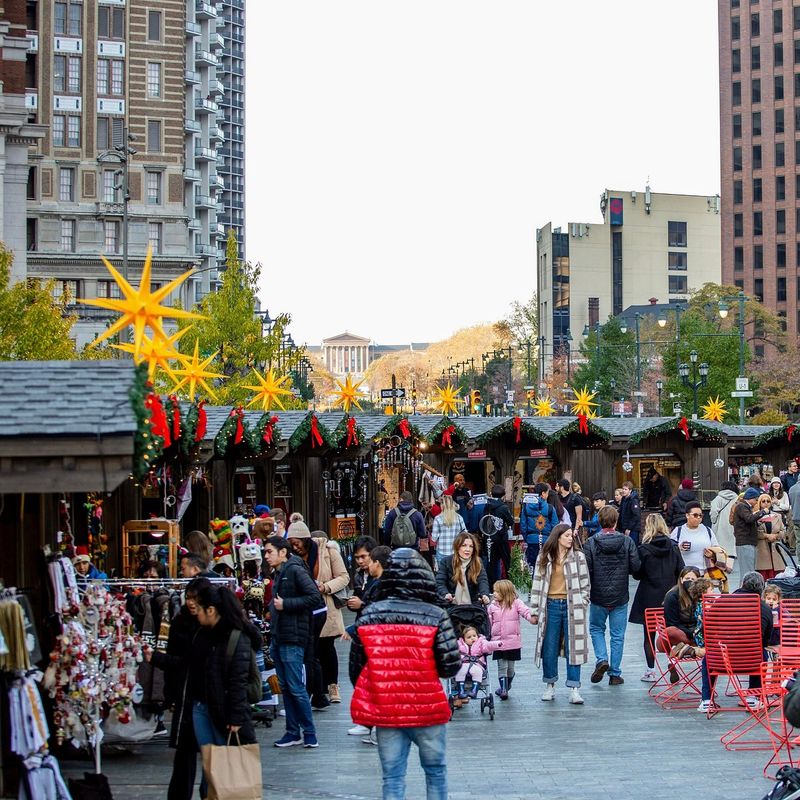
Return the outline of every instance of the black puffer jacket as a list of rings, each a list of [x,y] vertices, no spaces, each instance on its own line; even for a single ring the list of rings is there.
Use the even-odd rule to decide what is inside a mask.
[[[695,491],[681,488],[668,504],[666,515],[666,522],[671,530],[686,523],[686,505],[692,501],[697,501],[697,496]]]
[[[600,532],[589,539],[584,547],[584,551],[591,580],[590,601],[594,604],[610,608],[625,604],[629,601],[628,576],[640,569],[641,563],[635,544],[631,538],[620,533],[606,533]]]
[[[358,630],[363,626],[378,625],[386,627],[386,635],[393,638],[393,647],[401,650],[408,647],[405,632],[399,626],[416,625],[437,627],[433,650],[437,672],[440,678],[452,677],[459,669],[461,661],[457,637],[448,613],[437,605],[436,585],[433,573],[422,557],[410,548],[399,548],[393,552],[389,562],[380,579],[377,601],[368,606],[357,622],[350,653],[349,670],[352,683],[356,685],[359,676],[366,663],[366,654],[358,636]]]
[[[456,582],[453,570],[453,562],[452,558],[448,558],[440,566],[435,578],[438,597],[440,604],[446,602],[444,597],[448,594],[455,596],[456,588]],[[488,577],[485,568],[481,566],[481,570],[476,583],[467,582],[472,603],[479,603],[481,596],[489,596],[490,592]]]
[[[628,530],[632,533],[639,533],[641,525],[641,511],[638,493],[634,489],[627,497],[623,497],[619,509],[619,517],[617,527],[622,532]]]
[[[694,642],[694,633],[696,625],[696,621],[691,606],[685,609],[681,608],[678,588],[676,587],[668,591],[663,602],[665,621],[666,628],[675,627],[682,631],[687,637],[689,641]]]
[[[210,645],[205,666],[205,695],[210,714],[216,728],[225,734],[229,725],[240,726],[239,741],[243,744],[256,742],[251,707],[247,700],[247,688],[252,651],[262,646],[260,634],[249,624],[241,631],[237,646],[228,662],[227,651],[232,629],[220,622],[211,630]]]
[[[271,631],[273,641],[280,645],[298,645],[305,648],[311,636],[311,611],[323,607],[325,602],[315,582],[299,557],[292,554],[276,575],[273,587],[273,599],[270,603]],[[277,595],[283,599],[283,610],[277,611],[274,607],[274,599]]]
[[[644,609],[661,607],[668,591],[674,587],[684,566],[683,559],[678,544],[665,536],[658,536],[646,544],[641,545],[638,550],[641,566],[633,575],[640,582],[636,591],[629,618],[629,622],[644,624]]]

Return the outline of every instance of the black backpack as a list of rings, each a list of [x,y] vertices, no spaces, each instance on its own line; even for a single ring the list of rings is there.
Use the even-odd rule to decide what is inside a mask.
[[[257,665],[255,650],[251,646],[250,653],[250,661],[246,695],[248,703],[252,705],[261,701],[263,696],[263,690],[261,673]],[[234,628],[229,637],[226,653],[226,669],[229,670],[232,659],[241,637],[242,631]]]

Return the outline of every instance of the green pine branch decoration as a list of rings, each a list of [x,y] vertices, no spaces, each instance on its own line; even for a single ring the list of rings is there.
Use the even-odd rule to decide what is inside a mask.
[[[793,429],[793,437],[800,434],[796,429],[798,425],[790,422],[781,426],[777,426],[770,430],[756,436],[753,441],[753,445],[757,447],[764,445],[776,439],[786,437],[788,440],[788,431],[791,426]]]
[[[638,444],[642,441],[650,437],[678,430],[677,426],[679,421],[679,417],[674,417],[663,423],[646,428],[631,435],[628,440],[628,447],[632,447]]]
[[[441,438],[442,434],[447,427],[454,426],[454,430],[452,436],[454,449],[457,444],[464,444],[467,440],[467,436],[463,429],[457,423],[445,415],[439,422],[434,426],[423,439],[430,445],[441,445]]]
[[[477,436],[475,439],[476,444],[482,446],[496,437],[510,433],[514,433],[514,425],[513,418],[511,418]],[[521,421],[521,434],[530,439],[538,443],[546,444],[549,438],[526,418],[520,417]]]
[[[579,433],[579,422],[577,418],[551,435],[546,436],[545,440],[547,444],[553,444],[575,433]],[[603,429],[596,425],[592,419],[587,419],[587,426],[589,431],[589,435],[593,435],[604,442],[608,442],[613,438],[611,434]]]
[[[147,365],[144,363],[135,368],[134,378],[129,391],[129,398],[137,423],[137,429],[134,435],[133,472],[134,477],[138,480],[142,479],[156,462],[163,452],[163,440],[152,433],[150,413],[145,404],[146,397],[152,390],[152,385],[148,382]]]
[[[298,449],[309,438],[311,431],[311,419],[315,416],[314,412],[310,412],[294,432],[290,438],[289,443],[289,448],[294,451]],[[333,433],[317,418],[318,428],[320,434],[323,440],[323,444],[316,449],[322,449],[326,446],[335,450],[338,443]]]
[[[260,418],[256,425],[251,428],[247,428],[245,433],[250,449],[256,454],[275,449],[282,438],[277,419],[278,415],[272,412],[266,412]],[[272,418],[277,418],[272,427],[272,440],[271,445],[264,441],[264,431]]]

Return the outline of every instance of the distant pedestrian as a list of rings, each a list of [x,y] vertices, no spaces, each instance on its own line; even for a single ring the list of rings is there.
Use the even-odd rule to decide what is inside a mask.
[[[569,515],[570,520],[570,524],[573,530],[580,529],[583,525],[586,514],[587,508],[581,495],[572,490],[572,485],[568,479],[564,478],[559,481],[557,485],[557,492],[565,509]]]
[[[419,550],[421,539],[427,540],[428,535],[423,515],[415,508],[411,491],[400,492],[398,505],[389,511],[383,524],[382,544],[389,546],[393,549],[400,547],[410,547]]]
[[[685,523],[672,530],[671,539],[678,543],[685,565],[696,567],[703,575],[706,570],[706,558],[710,556],[707,550],[720,546],[712,530],[702,523],[703,516],[702,507],[698,501],[688,501],[684,513]]]
[[[599,521],[599,511],[604,507],[608,505],[606,493],[602,491],[592,494],[591,503],[592,501],[593,512],[584,523],[583,530],[583,536],[584,542],[589,537],[599,532],[601,528]]]
[[[448,559],[452,559],[454,541],[459,534],[466,531],[464,519],[460,513],[452,496],[445,494],[440,501],[442,511],[433,521],[430,537],[431,541],[436,547],[436,555],[441,567],[441,562]]]
[[[732,518],[732,512],[735,504],[738,499],[738,485],[733,481],[727,480],[722,483],[720,491],[710,503],[710,519],[713,531],[721,547],[725,550],[729,557],[734,559],[737,557]]]
[[[526,543],[525,557],[531,571],[534,569],[540,549],[549,536],[554,527],[559,523],[559,518],[554,507],[548,503],[543,495],[549,488],[546,484],[537,484],[532,493],[525,498],[520,514],[520,531]]]
[[[668,504],[665,519],[671,531],[686,523],[686,508],[688,503],[697,501],[697,496],[692,478],[687,477],[682,480],[678,491]]]
[[[796,481],[791,487],[789,491],[790,512],[789,513],[795,532],[797,542],[796,547],[800,552],[800,481]]]
[[[500,567],[502,562],[503,573],[507,576],[510,569],[510,549],[508,537],[509,531],[513,531],[514,518],[505,500],[505,488],[499,484],[495,484],[492,488],[490,498],[483,507],[483,518],[490,515],[495,518],[493,532],[489,533],[478,534],[480,545],[480,554],[486,566],[490,591],[496,580],[503,577]],[[491,553],[488,551],[491,543]]]
[[[666,510],[667,505],[672,493],[668,480],[658,472],[655,467],[651,467],[646,474],[642,487],[642,502],[645,507],[649,509],[659,509],[662,513]]]
[[[631,481],[624,481],[622,488],[622,499],[620,504],[618,526],[619,530],[632,539],[635,545],[639,545],[639,535],[641,524],[641,513],[639,497]]]
[[[741,500],[737,500],[734,510],[734,534],[736,543],[739,572],[740,576],[755,571],[756,561],[756,551],[759,536],[758,529],[758,522],[770,513],[768,509],[759,507],[760,490],[754,487],[749,487],[745,492]]]
[[[796,460],[792,459],[787,463],[787,470],[781,478],[785,492],[788,493],[789,491],[797,482],[800,475],[800,469]]]

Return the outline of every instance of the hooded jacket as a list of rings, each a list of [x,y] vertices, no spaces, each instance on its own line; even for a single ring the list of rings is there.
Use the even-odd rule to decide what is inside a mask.
[[[628,530],[632,533],[639,533],[641,525],[641,515],[639,497],[636,491],[632,490],[628,496],[622,498],[619,510],[618,529],[623,532]]]
[[[666,513],[666,520],[668,525],[671,530],[686,523],[686,505],[692,501],[697,501],[697,496],[694,490],[681,488],[669,503]]]
[[[353,722],[367,726],[394,728],[430,726],[447,723],[450,718],[450,708],[439,678],[453,677],[460,669],[461,661],[457,638],[448,614],[436,605],[436,588],[433,573],[421,556],[411,548],[398,548],[393,553],[381,578],[377,601],[367,607],[355,626],[350,655],[350,676],[355,688],[351,704]]]
[[[528,544],[543,544],[546,540],[555,525],[559,524],[559,519],[554,507],[538,497],[536,501],[523,503],[520,515],[520,531]],[[544,525],[537,526],[537,522],[542,516]]]
[[[326,605],[321,594],[303,561],[293,553],[281,567],[275,578],[273,586],[273,599],[270,603],[271,629],[272,639],[279,645],[296,645],[305,648],[311,635],[311,612]],[[279,611],[274,608],[274,599],[277,595],[283,599],[283,609]]]
[[[657,536],[649,542],[639,546],[640,568],[634,572],[634,576],[639,582],[629,616],[629,622],[644,624],[644,610],[661,606],[668,591],[675,586],[684,564],[678,544],[666,536]]]
[[[671,489],[668,481],[664,476],[651,469],[648,473],[642,487],[642,500],[645,506],[649,508],[660,508],[668,501],[671,496]],[[657,476],[657,481],[652,480],[653,476]]]
[[[385,518],[382,531],[382,544],[391,547],[391,538],[393,525],[398,513],[398,509],[401,514],[406,514],[414,508],[413,503],[408,501],[400,501],[397,506],[389,511]],[[410,520],[417,536],[417,540],[413,546],[414,550],[419,548],[419,540],[427,538],[428,534],[425,525],[425,521],[423,515],[417,509],[410,515]]]
[[[770,513],[769,510],[754,511],[747,501],[741,499],[736,501],[736,505],[734,511],[734,520],[733,531],[735,540],[737,547],[744,546],[752,546],[757,547],[758,543],[758,523],[760,519]]]
[[[628,576],[640,569],[641,563],[637,549],[632,539],[620,533],[605,533],[601,531],[586,542],[584,551],[591,581],[590,600],[592,604],[613,608],[627,603],[629,599]]]

